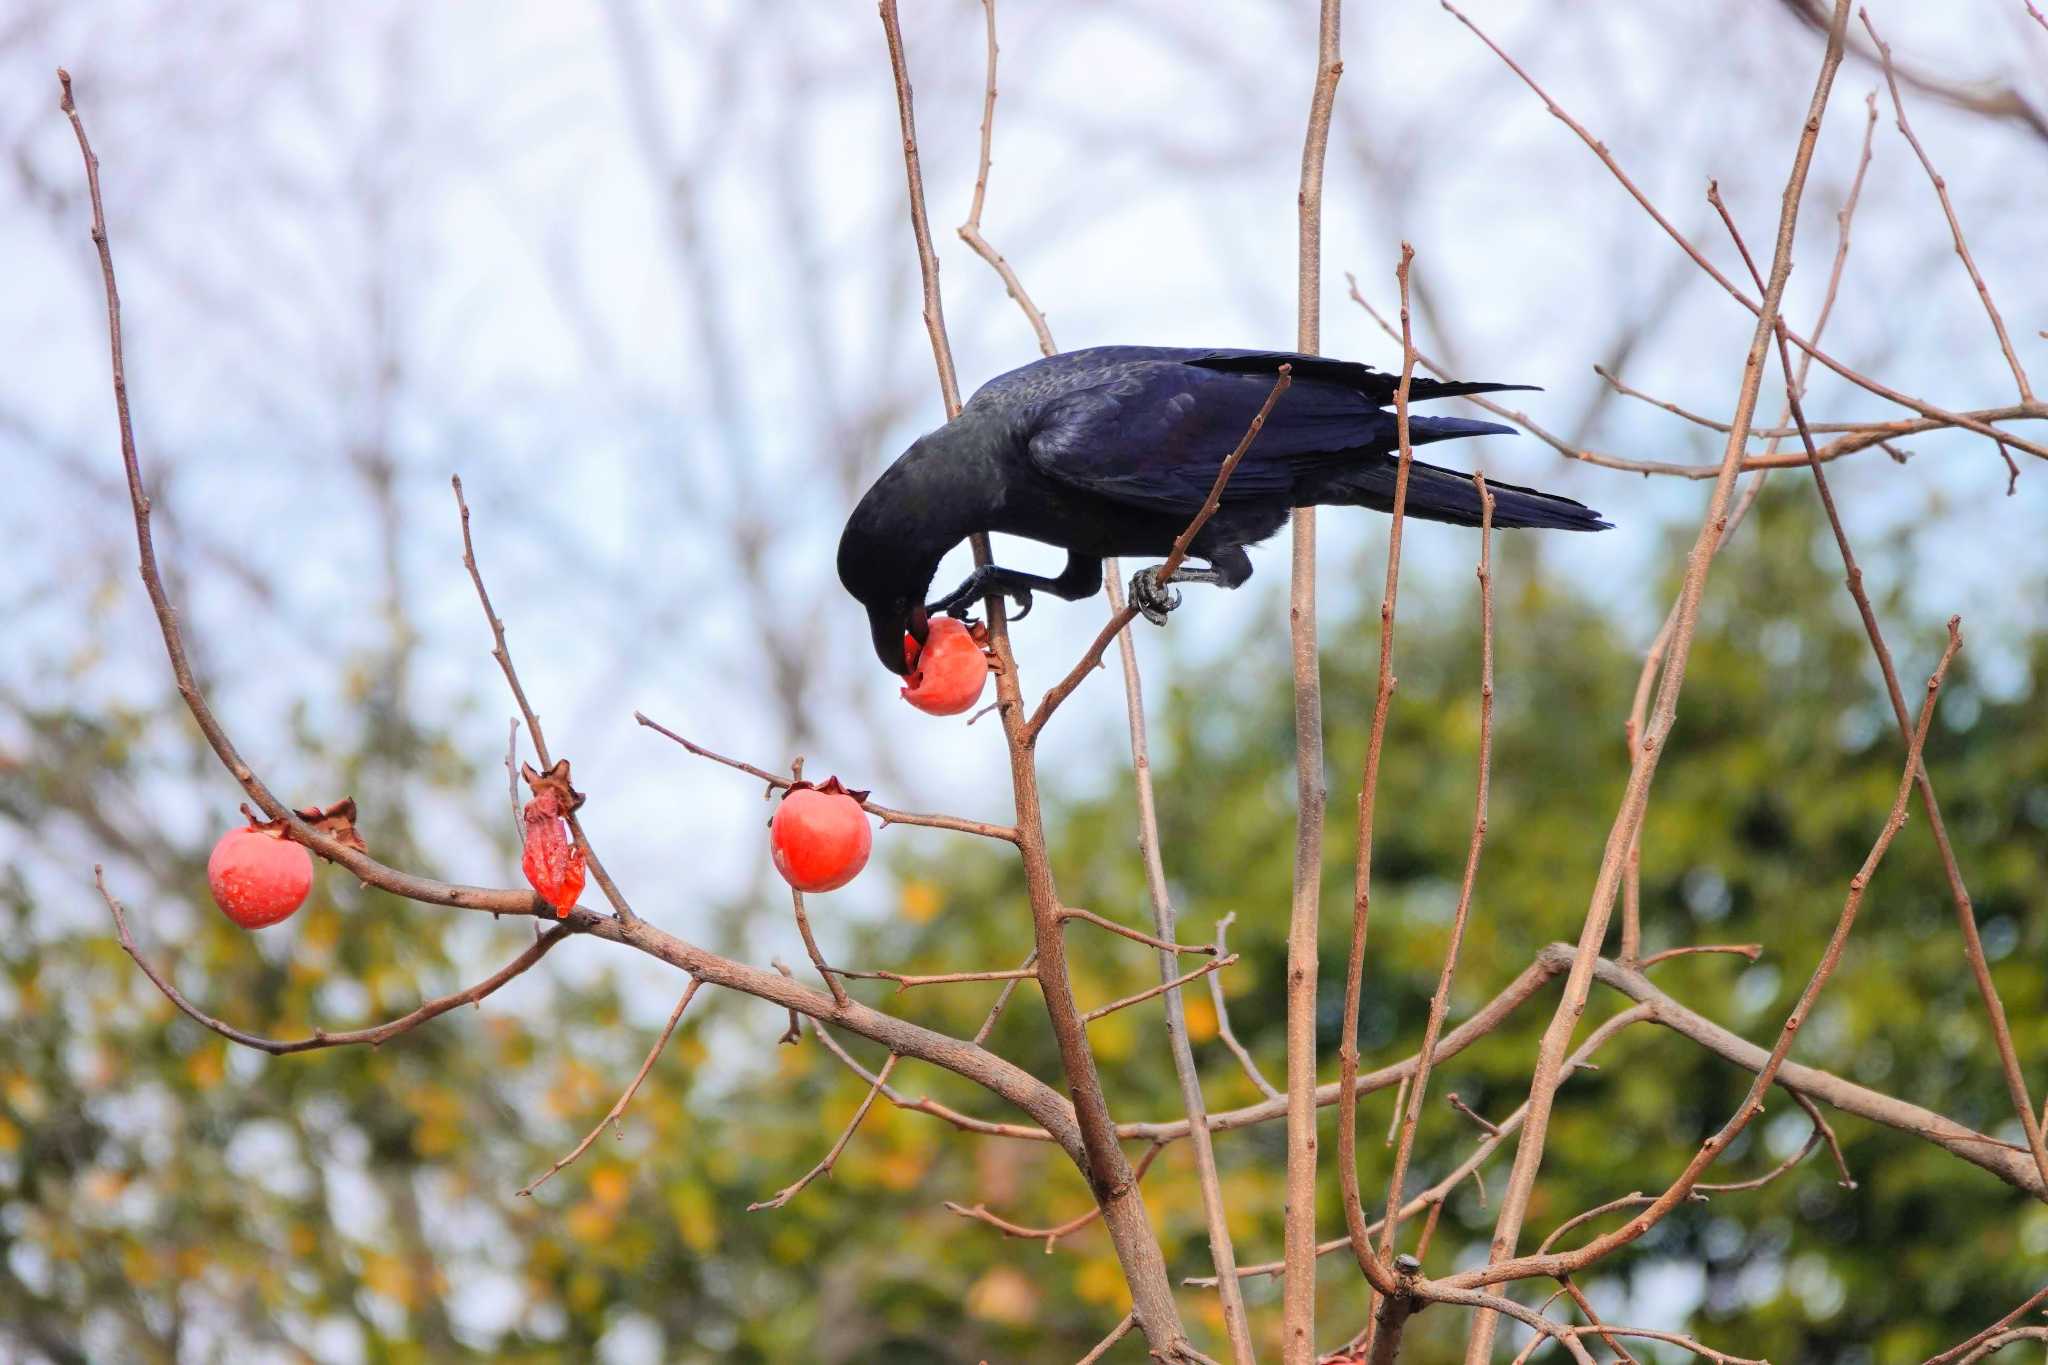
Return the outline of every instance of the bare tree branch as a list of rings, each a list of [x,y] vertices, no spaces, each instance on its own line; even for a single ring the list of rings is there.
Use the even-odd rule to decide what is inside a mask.
[[[1317,1140],[1313,1092],[1317,1068],[1316,1045],[1317,942],[1326,788],[1316,605],[1316,511],[1312,506],[1291,513],[1290,643],[1296,736],[1297,824],[1286,966],[1287,1126],[1286,1199],[1283,1216],[1285,1257],[1290,1268],[1283,1299],[1282,1340],[1284,1365],[1311,1365],[1315,1352],[1315,1199]],[[1341,77],[1341,0],[1320,0],[1316,72],[1305,132],[1298,197],[1297,350],[1312,355],[1320,350],[1323,176],[1337,85]]]
[[[880,818],[884,827],[893,824],[920,826],[974,834],[1014,844],[1017,840],[1014,827],[944,815],[902,811],[865,800],[861,809]],[[694,755],[748,774],[762,781],[772,790],[782,790],[790,786],[793,779],[723,755],[699,745],[636,710],[633,717],[641,725],[670,739]]]
[[[143,956],[129,929],[122,905],[108,891],[102,869],[95,865],[95,884],[112,914],[121,947],[151,981],[181,1012],[214,1032],[238,1044],[276,1056],[336,1047],[363,1044],[375,1047],[463,1004],[476,1004],[525,971],[575,930],[570,924],[558,924],[549,928],[506,966],[476,985],[426,1002],[404,1016],[370,1028],[333,1033],[317,1027],[307,1039],[279,1040],[248,1033],[200,1010]]]
[[[618,1122],[665,1047],[683,1014],[699,989],[701,981],[692,977],[656,1040],[629,1085],[607,1113],[568,1154],[559,1159],[544,1173],[516,1192],[520,1196],[529,1196],[556,1173],[581,1157],[609,1124],[618,1135]]]
[[[820,1177],[829,1174],[901,1059],[901,1054],[890,1053],[871,1086],[835,1142],[821,1160],[794,1183],[785,1187],[769,1199],[748,1205],[748,1212],[781,1208],[811,1183]]]
[[[1841,61],[1850,0],[1837,0],[1836,15],[1782,200],[1773,266],[1746,359],[1733,425],[1708,510],[1690,556],[1679,597],[1678,619],[1649,725],[1635,753],[1624,798],[1609,835],[1575,957],[1559,1006],[1543,1036],[1530,1091],[1530,1116],[1524,1128],[1489,1250],[1495,1266],[1513,1256],[1544,1150],[1550,1113],[1569,1039],[1584,1006],[1630,847],[1634,843],[1665,739],[1674,724],[1702,596],[1759,393],[1763,364],[1791,264],[1791,247],[1808,169],[1835,74]],[[1483,1312],[1474,1317],[1465,1357],[1466,1365],[1486,1365],[1497,1319]]]

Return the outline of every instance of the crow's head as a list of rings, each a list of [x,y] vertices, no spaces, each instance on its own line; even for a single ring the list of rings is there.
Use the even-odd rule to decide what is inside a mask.
[[[921,647],[927,637],[927,594],[943,557],[971,533],[988,525],[988,502],[1000,491],[988,459],[968,425],[960,419],[938,432],[920,438],[878,477],[849,515],[838,548],[838,574],[845,589],[866,608],[877,658],[894,673],[907,676],[913,665],[906,657],[906,635]]]
[[[924,597],[936,566],[910,562],[900,540],[867,528],[858,514],[848,525],[839,545],[838,568],[841,583],[867,612],[875,654],[884,666],[900,676],[911,672],[916,652],[906,646],[906,636],[921,647],[929,631]]]

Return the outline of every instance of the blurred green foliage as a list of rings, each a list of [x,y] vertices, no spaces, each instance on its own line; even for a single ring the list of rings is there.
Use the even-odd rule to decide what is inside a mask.
[[[812,1040],[773,1050],[779,1020],[758,1003],[706,994],[686,1019],[620,1128],[528,1200],[513,1196],[601,1116],[635,1069],[652,1030],[630,1025],[596,943],[569,943],[494,999],[372,1049],[269,1058],[235,1050],[174,1012],[122,956],[106,924],[39,907],[22,865],[0,889],[0,1352],[56,1361],[315,1360],[1057,1361],[1077,1358],[1126,1310],[1121,1280],[1099,1227],[1044,1248],[945,1213],[941,1200],[980,1203],[1022,1224],[1058,1224],[1087,1206],[1082,1181],[1049,1146],[965,1136],[928,1116],[878,1104],[834,1171],[779,1212],[745,1212],[815,1162],[865,1090]],[[1693,956],[1654,969],[1666,990],[1750,1038],[1767,1043],[1806,978],[1897,785],[1902,747],[1804,489],[1774,492],[1716,568],[1677,728],[1654,792],[1642,859],[1645,948],[1759,941],[1762,960]],[[2048,1209],[1909,1135],[1838,1117],[1856,1189],[1842,1189],[1823,1151],[1769,1186],[1689,1206],[1581,1281],[1609,1318],[1677,1324],[1726,1350],[1783,1361],[1912,1362],[1979,1329],[2038,1287],[2048,1263]],[[0,771],[0,816],[28,849],[78,827],[104,848],[143,942],[188,993],[237,1023],[282,1036],[396,1014],[515,955],[533,928],[413,907],[323,872],[312,905],[284,929],[252,940],[206,907],[203,833],[186,840],[106,813],[142,786],[190,781],[207,764],[169,700],[120,717],[31,708],[30,749]],[[1452,1019],[1488,999],[1547,942],[1574,937],[1625,771],[1620,730],[1639,662],[1637,634],[1575,598],[1526,543],[1502,537],[1497,575],[1498,677],[1491,827]],[[1172,886],[1189,940],[1236,911],[1227,987],[1234,1028],[1273,1077],[1283,1074],[1282,962],[1293,833],[1291,703],[1266,640],[1242,667],[1186,667],[1154,684],[1154,753]],[[1477,734],[1477,622],[1471,590],[1410,580],[1396,644],[1399,681],[1382,779],[1363,1047],[1369,1067],[1413,1050],[1440,959],[1469,833]],[[1794,1054],[2008,1139],[2016,1133],[1924,820],[1915,815],[1875,881],[1840,973]],[[1986,692],[1971,649],[1957,664],[1927,751],[2023,1058],[2048,1057],[2047,623],[2034,638],[1999,642],[2020,682]],[[1640,1024],[1563,1090],[1526,1244],[1587,1206],[1667,1182],[1736,1102],[1749,1077],[1674,1035]],[[854,934],[858,963],[914,971],[1015,965],[1030,944],[1020,874],[993,846],[935,836],[899,842],[900,913]],[[1325,1075],[1333,1075],[1354,836],[1351,813],[1376,668],[1376,604],[1324,630],[1332,795],[1323,961]],[[1056,865],[1068,900],[1140,924],[1147,918],[1127,784],[1076,774],[1052,813]],[[1519,1102],[1555,986],[1436,1075],[1409,1189],[1430,1183],[1469,1151],[1476,1131],[1441,1102],[1448,1091],[1498,1119]],[[328,755],[356,789],[484,803],[490,775],[371,695],[361,735]],[[1241,1260],[1278,1256],[1283,1134],[1275,1123],[1217,1141]],[[1119,1117],[1170,1117],[1175,1094],[1155,1001],[1091,1028]],[[1189,1153],[1166,1150],[1143,1188],[1177,1274],[1203,1274],[1208,1257]],[[1483,1256],[1506,1154],[1450,1201],[1427,1257],[1436,1273]],[[1103,935],[1073,956],[1083,1003],[1101,1002],[1156,980],[1151,954]],[[1715,1170],[1723,1181],[1762,1172],[1806,1139],[1806,1120],[1780,1099]],[[996,988],[964,985],[889,997],[888,1008],[959,1034],[976,1028]],[[990,1042],[1042,1078],[1060,1074],[1034,991],[1023,989]],[[1204,990],[1188,1009],[1214,1108],[1260,1098],[1220,1045]],[[1922,604],[1880,603],[1913,698],[1943,635]],[[1323,1336],[1334,1342],[1364,1322],[1363,1286],[1341,1255],[1322,1263]],[[432,870],[403,803],[381,798],[371,836],[390,861]],[[1464,1318],[1436,1308],[1410,1325],[1410,1361],[1457,1359]],[[1014,1118],[953,1078],[909,1064],[897,1084],[987,1117]],[[1390,1092],[1363,1105],[1365,1190],[1383,1190]],[[1221,1349],[1213,1299],[1189,1290],[1183,1302],[1206,1347]],[[1277,1281],[1248,1287],[1259,1328],[1277,1325]],[[1322,1226],[1342,1226],[1327,1159]],[[1596,987],[1589,1025],[1620,1006]]]

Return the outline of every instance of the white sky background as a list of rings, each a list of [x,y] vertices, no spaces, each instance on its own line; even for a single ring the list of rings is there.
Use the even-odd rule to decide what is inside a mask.
[[[427,718],[454,723],[487,775],[475,810],[438,810],[450,875],[502,882],[473,834],[503,808],[492,772],[508,712],[458,552],[447,474],[467,477],[483,558],[529,689],[592,797],[591,827],[645,911],[680,931],[760,884],[760,807],[751,783],[684,757],[630,722],[635,705],[726,751],[772,765],[802,743],[813,768],[883,783],[886,800],[997,815],[1006,803],[996,731],[925,718],[898,704],[830,570],[839,522],[861,483],[941,414],[916,300],[887,62],[868,6],[469,9],[368,4],[340,12],[217,3],[170,8],[110,2],[20,7],[0,34],[0,121],[12,162],[0,225],[10,363],[0,377],[1,526],[13,547],[0,682],[15,699],[69,695],[86,707],[162,695],[162,663],[133,571],[77,160],[49,70],[67,62],[103,161],[143,453],[165,488],[161,542],[229,727],[278,789],[304,800],[332,796],[285,736],[293,706],[341,734],[351,724],[345,662],[381,641],[382,550],[357,451],[387,450],[396,477],[395,567],[421,642],[414,685]],[[1530,410],[1568,432],[1600,389],[1589,368],[1640,324],[1626,376],[1695,410],[1727,412],[1751,320],[1692,268],[1514,76],[1438,6],[1414,2],[1352,18],[1328,179],[1324,351],[1394,366],[1399,352],[1343,296],[1347,268],[1387,307],[1399,240],[1412,238],[1435,309],[1418,339],[1471,376],[1541,383]],[[1004,65],[986,229],[1045,308],[1061,343],[1292,344],[1296,175],[1314,21],[1308,5],[1050,7],[1015,2],[1003,11]],[[1701,195],[1713,174],[1764,258],[1817,44],[1774,7],[1475,5],[1473,10],[1729,272],[1740,270]],[[2012,380],[1887,106],[1830,349],[1898,385],[1957,408],[2006,401]],[[2043,561],[2041,472],[2030,468],[2014,498],[1987,443],[1949,436],[1914,440],[1910,467],[1869,456],[1836,468],[1850,518],[1868,546],[1899,520],[1936,520],[1942,577],[1923,586],[1927,619],[1893,624],[1909,664],[1949,609],[1987,625],[2035,611]],[[1033,357],[1030,335],[993,276],[951,236],[971,190],[983,68],[979,7],[960,0],[905,8],[925,164],[955,346],[965,387]],[[1909,91],[1914,122],[1951,184],[1974,250],[2027,360],[2048,360],[2043,142]],[[1603,508],[1620,529],[1544,547],[1586,591],[1650,621],[1646,568],[1670,519],[1694,515],[1707,487],[1572,466],[1531,438],[1462,443],[1495,476],[1562,490]],[[2012,4],[1880,7],[1875,15],[1903,58],[1944,79],[2004,81],[2047,103],[2048,39]],[[1816,309],[1874,69],[1845,66],[1814,170],[1788,312],[1803,325]],[[815,630],[798,716],[765,703],[759,598],[734,582],[730,528],[752,517],[778,620]],[[1195,658],[1235,644],[1256,615],[1282,667],[1279,542],[1235,599],[1197,590],[1167,635]],[[1617,399],[1590,428],[1596,447],[1652,459],[1712,459],[1717,440],[1660,412]],[[1117,688],[1091,686],[1047,742],[1047,771],[1086,784],[1115,725]],[[1019,634],[1032,681],[1049,681],[1095,629],[1099,608],[1047,603]],[[30,852],[53,920],[86,913],[84,843]],[[1327,600],[1338,602],[1378,519],[1326,516]],[[1416,527],[1414,573],[1466,576],[1470,534]],[[160,818],[215,827],[239,798],[222,774]],[[1819,420],[1882,410],[1818,370],[1809,411]],[[788,951],[777,897],[766,898],[755,952]],[[637,133],[629,70],[640,61],[659,86]],[[674,244],[677,207],[699,238],[694,271]],[[643,133],[684,173],[671,196]],[[834,905],[873,908],[886,892],[869,884]],[[261,595],[220,568],[233,559],[255,572]]]
[[[743,908],[750,958],[801,953],[767,875],[758,788],[635,727],[636,706],[722,751],[774,767],[797,748],[895,804],[1003,818],[1007,799],[999,734],[902,707],[831,567],[840,522],[866,479],[942,415],[918,308],[892,92],[872,5],[350,5],[13,0],[0,15],[1,526],[13,568],[0,585],[0,751],[27,742],[17,708],[66,700],[88,712],[163,698],[168,680],[134,561],[106,376],[104,320],[75,151],[51,71],[69,65],[100,158],[125,306],[135,421],[159,493],[159,542],[219,712],[257,769],[295,802],[340,795],[290,738],[293,712],[344,741],[359,728],[360,662],[386,639],[387,554],[419,643],[410,688],[424,722],[452,726],[482,771],[474,801],[424,811],[447,875],[495,885],[512,879],[478,833],[503,828],[506,698],[464,573],[447,476],[465,476],[483,564],[529,692],[591,798],[587,826],[643,913],[687,936],[716,938],[712,906]],[[1353,13],[1327,179],[1323,350],[1393,368],[1400,353],[1344,296],[1346,269],[1387,310],[1404,235],[1430,299],[1417,340],[1468,377],[1542,384],[1525,403],[1552,430],[1575,431],[1624,333],[1628,380],[1697,411],[1726,415],[1753,322],[1699,274],[1515,76],[1436,4],[1412,0]],[[1312,65],[1312,4],[1009,4],[986,230],[1046,311],[1060,343],[1293,345],[1296,181]],[[1471,3],[1471,13],[1608,145],[1654,200],[1732,276],[1742,272],[1702,195],[1714,175],[1763,260],[1820,44],[1774,5]],[[1925,521],[1936,567],[1890,634],[1910,673],[1960,610],[1983,657],[2001,624],[2040,619],[2048,472],[2026,456],[2016,497],[1987,442],[1952,435],[1913,439],[1906,468],[1871,453],[1833,469],[1874,579],[1885,529]],[[2011,401],[2012,379],[1887,102],[1829,350],[1898,387],[1957,409]],[[992,274],[952,236],[972,191],[984,52],[977,4],[910,0],[903,14],[952,337],[965,389],[1035,356],[1029,331]],[[1908,89],[1909,115],[1940,168],[2023,359],[2048,383],[2048,142]],[[1619,529],[1544,543],[1552,564],[1649,633],[1661,608],[1648,573],[1673,521],[1696,518],[1708,488],[1571,465],[1531,437],[1460,443],[1451,462],[1588,500]],[[1943,80],[2006,83],[2048,108],[2048,39],[2017,2],[1891,3],[1872,11],[1900,58]],[[1254,556],[1258,578],[1234,597],[1196,588],[1167,632],[1139,631],[1155,683],[1169,654],[1283,671],[1285,537]],[[1824,126],[1786,310],[1803,331],[1817,308],[1876,70],[1849,61]],[[1093,786],[1122,747],[1120,688],[1106,672],[1072,702],[1042,749],[1054,784]],[[36,841],[0,823],[0,857],[27,868],[51,930],[98,917],[83,831]],[[1642,459],[1713,460],[1718,437],[1619,398],[1596,408],[1588,443]],[[1033,696],[1079,653],[1103,610],[1048,601],[1017,632]],[[1379,519],[1343,511],[1324,516],[1325,603],[1377,589]],[[232,780],[169,769],[152,786],[153,819],[194,838],[235,818]],[[1470,532],[1415,526],[1409,582],[1469,582]],[[1808,411],[1817,421],[1892,413],[1816,368]],[[887,879],[870,875],[817,918],[886,911]],[[658,1024],[674,978],[634,962],[636,1009]],[[194,906],[140,905],[145,936],[174,937]],[[395,484],[387,539],[366,474],[386,458]],[[554,971],[603,970],[618,954],[552,958]],[[1056,563],[1046,550],[1007,546],[1006,563]],[[732,569],[738,542],[759,549],[756,573]],[[805,635],[800,678],[774,672]]]

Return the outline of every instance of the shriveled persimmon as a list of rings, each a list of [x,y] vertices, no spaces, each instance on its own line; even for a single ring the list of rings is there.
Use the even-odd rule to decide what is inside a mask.
[[[561,919],[573,911],[586,883],[586,862],[582,849],[573,842],[566,817],[583,804],[584,795],[571,786],[569,761],[561,758],[544,773],[522,764],[522,774],[534,795],[522,810],[522,871],[531,886]]]

